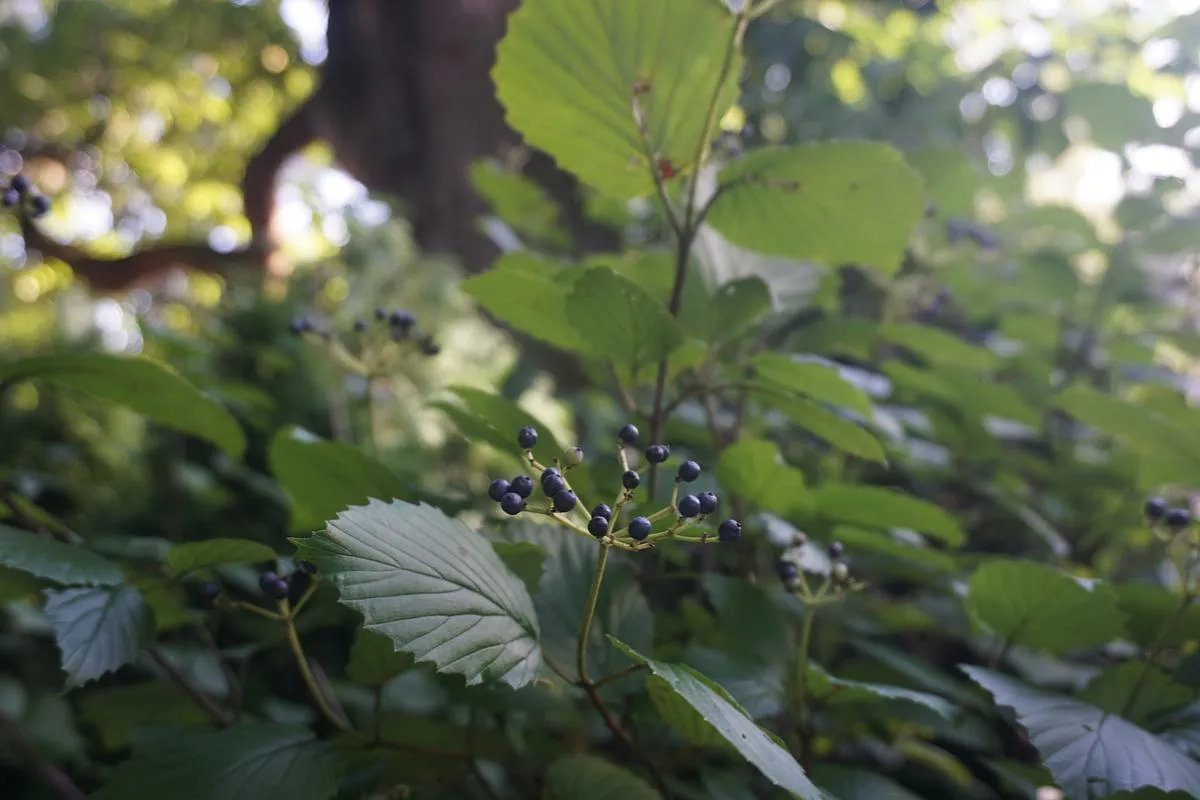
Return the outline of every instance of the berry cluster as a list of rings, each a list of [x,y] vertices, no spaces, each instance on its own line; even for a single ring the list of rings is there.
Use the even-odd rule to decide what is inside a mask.
[[[37,218],[45,215],[50,210],[51,202],[47,197],[39,193],[23,175],[16,175],[11,180],[8,187],[3,194],[2,201],[5,208],[16,208],[24,204],[30,216]]]
[[[441,349],[432,334],[420,332],[417,326],[417,318],[413,313],[405,310],[393,310],[378,308],[374,310],[373,320],[381,328],[386,331],[387,339],[397,344],[412,343],[416,345],[422,354],[430,357],[438,355]],[[290,323],[289,330],[295,336],[314,334],[326,339],[333,339],[333,330],[322,329],[312,317],[302,316],[295,319]],[[360,317],[355,320],[352,327],[354,333],[360,335],[368,333],[372,324],[365,318]]]
[[[959,244],[965,239],[969,240],[975,245],[986,250],[996,250],[999,246],[999,240],[993,232],[983,225],[961,218],[951,218],[946,222],[947,240],[950,244]]]
[[[1191,513],[1184,507],[1170,507],[1165,499],[1158,497],[1147,499],[1144,506],[1144,514],[1148,521],[1157,528],[1160,524],[1172,532],[1179,532],[1190,526],[1192,519]]]
[[[316,566],[308,561],[297,561],[295,571],[289,575],[280,575],[272,570],[266,570],[259,575],[259,588],[268,598],[279,601],[288,597],[294,587],[302,592],[308,589],[317,571]],[[216,604],[222,593],[221,587],[216,581],[206,580],[200,584],[199,593],[203,602],[208,605]]]
[[[701,475],[701,466],[693,460],[685,460],[678,465],[670,504],[652,514],[633,516],[623,527],[621,521],[622,511],[632,502],[641,483],[641,475],[629,465],[625,447],[637,443],[639,432],[636,426],[626,423],[617,433],[618,457],[622,472],[622,486],[613,505],[601,503],[586,511],[569,481],[569,471],[584,462],[584,451],[577,447],[569,448],[550,467],[540,464],[532,453],[538,442],[538,432],[532,427],[524,427],[517,432],[516,443],[523,450],[530,467],[539,473],[538,482],[544,501],[533,507],[530,502],[535,488],[533,477],[524,474],[508,479],[493,480],[488,489],[488,497],[498,504],[503,512],[511,516],[527,513],[544,515],[577,532],[594,537],[606,545],[631,550],[647,549],[662,539],[678,538],[685,529],[714,513],[720,501],[713,491],[680,494],[682,484],[694,482]],[[741,538],[742,524],[734,519],[726,519],[717,526],[716,539],[721,542],[732,542]],[[664,444],[650,444],[643,452],[646,462],[654,466],[666,462],[670,456],[670,447]],[[665,530],[654,533],[655,523],[667,519],[672,520]],[[711,540],[711,534],[703,533],[694,540],[704,543]],[[571,514],[581,517],[585,521],[576,521]]]
[[[825,550],[831,564],[825,583],[813,591],[806,578],[802,567],[805,548],[813,546],[803,532],[797,532],[789,548],[776,560],[776,567],[779,578],[788,591],[799,596],[806,604],[817,605],[836,602],[850,592],[862,589],[866,585],[852,578],[848,565],[844,562],[845,548],[841,542],[832,541]]]

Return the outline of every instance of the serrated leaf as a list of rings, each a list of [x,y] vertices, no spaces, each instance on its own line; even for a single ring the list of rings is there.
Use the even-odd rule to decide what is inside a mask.
[[[81,719],[99,731],[103,746],[110,751],[123,749],[131,744],[131,735],[140,729],[167,725],[200,726],[209,722],[207,715],[176,684],[163,682],[99,688],[84,692],[79,700]]]
[[[860,425],[808,400],[783,393],[773,388],[758,391],[762,398],[788,417],[795,424],[834,447],[854,456],[885,465],[887,464],[887,456],[879,440],[869,431]]]
[[[953,517],[936,505],[912,496],[878,486],[826,483],[817,488],[813,494],[814,507],[823,516],[832,520],[880,529],[906,528],[930,535],[953,547],[961,545],[965,540],[965,535],[958,523]]]
[[[1136,660],[1115,665],[1106,669],[1090,681],[1078,695],[1078,699],[1111,713],[1119,714],[1138,725],[1144,725],[1153,718],[1166,712],[1183,707],[1194,699],[1194,692],[1187,687],[1172,681],[1167,675],[1157,668],[1148,668],[1144,662]],[[1126,710],[1126,703],[1133,694],[1135,685],[1138,689],[1134,704]]]
[[[724,7],[708,0],[664,0],[648,6],[639,0],[598,0],[580,5],[566,5],[556,0],[528,0],[508,19],[508,32],[498,48],[493,77],[510,125],[531,145],[551,155],[559,165],[609,196],[625,199],[649,194],[654,187],[645,145],[634,116],[635,95],[652,155],[668,162],[676,173],[688,171],[699,151],[706,123],[705,111],[719,87],[718,112],[733,104],[742,57],[736,53],[721,84],[723,62],[732,38],[734,19]]]
[[[268,457],[271,471],[291,500],[292,507],[289,529],[293,533],[310,532],[321,527],[343,509],[371,498],[386,500],[411,497],[410,489],[387,468],[352,445],[318,438],[299,428],[287,427],[277,432],[271,440]]]
[[[323,576],[339,589],[341,602],[364,615],[364,628],[388,636],[399,651],[411,653],[419,661],[431,661],[440,671],[462,674],[469,684],[499,681],[518,688],[534,680],[541,662],[538,622],[526,586],[504,565],[486,539],[431,506],[373,500],[342,512],[321,532],[297,542],[299,557],[314,561]]]
[[[1124,617],[1119,608],[1116,596],[1106,585],[1094,584],[1090,590],[1074,579],[1051,567],[1033,562],[1001,560],[989,563],[979,568],[970,580],[966,605],[972,616],[1003,640],[1059,654],[1073,648],[1100,645],[1119,637],[1124,633]]]
[[[972,370],[983,370],[994,366],[997,359],[991,351],[971,344],[949,332],[936,327],[915,323],[893,323],[879,326],[877,335],[909,351],[934,367],[944,366]]]
[[[504,254],[487,271],[466,279],[460,287],[496,319],[533,338],[567,351],[576,352],[583,348],[583,343],[569,323],[566,299],[570,287],[561,265],[525,251]]]
[[[340,769],[337,753],[332,744],[316,740],[314,733],[306,728],[272,724],[243,724],[223,731],[203,730],[180,730],[135,744],[133,757],[111,772],[107,782],[92,796],[93,800],[128,800],[132,798],[155,798],[159,800],[226,800],[256,797],[286,797],[290,800],[325,800],[336,794]]]
[[[1114,587],[1121,610],[1128,616],[1127,634],[1135,642],[1145,648],[1149,648],[1157,642],[1160,647],[1174,648],[1191,639],[1200,638],[1200,605],[1192,602],[1184,613],[1174,621],[1168,632],[1167,625],[1179,610],[1183,598],[1160,586],[1142,583],[1127,583]]]
[[[359,629],[350,652],[349,662],[347,666],[347,676],[357,683],[375,687],[381,686],[397,675],[411,668],[414,663],[412,656],[406,653],[396,651],[391,639],[385,635],[364,629]]]
[[[67,673],[67,686],[78,686],[113,671],[135,659],[150,633],[152,622],[149,610],[139,592],[130,585],[117,588],[70,588],[62,590],[47,590],[44,611],[51,624],[62,658],[62,668]]]
[[[739,706],[753,719],[771,718],[784,711],[786,694],[785,679],[786,662],[782,660],[770,663],[757,662],[725,651],[710,648],[690,646],[684,651],[681,661],[691,666],[727,691]]]
[[[272,549],[264,544],[250,540],[233,538],[217,538],[203,541],[189,542],[175,546],[167,555],[167,564],[177,574],[182,574],[198,569],[225,564],[275,561],[276,555]]]
[[[860,141],[843,141],[758,149],[729,163],[719,174],[719,193],[705,220],[731,243],[767,254],[837,266],[851,262],[893,274],[901,263],[912,230],[924,214],[926,206],[922,179],[890,145]]]
[[[947,719],[951,719],[957,715],[958,711],[955,706],[939,696],[902,687],[883,684],[840,679],[833,676],[817,665],[809,664],[808,683],[815,697],[821,698],[828,703],[897,700],[913,703],[924,707]]]
[[[865,392],[844,379],[836,369],[823,364],[801,361],[784,354],[767,352],[757,356],[750,362],[758,380],[768,385],[807,397],[818,402],[850,410],[864,417],[870,418],[872,411],[871,403]]]
[[[28,532],[0,524],[0,565],[66,586],[77,585],[100,586],[120,584],[124,582],[124,575],[118,566],[98,554],[80,547],[49,540]]]
[[[666,663],[647,658],[615,639],[613,644],[631,658],[647,666],[652,675],[660,679],[736,751],[767,778],[773,784],[805,800],[821,800],[822,795],[806,776],[802,768],[778,741],[753,722],[746,712],[729,698],[728,693],[700,674],[685,665]]]
[[[766,510],[785,516],[804,505],[807,496],[803,473],[784,462],[775,444],[760,439],[744,438],[722,451],[717,464],[717,476],[724,488]]]
[[[13,383],[35,381],[83,393],[98,399],[123,405],[156,423],[210,442],[236,458],[241,458],[246,446],[244,433],[237,422],[222,405],[211,399],[167,366],[144,357],[122,357],[98,354],[33,357],[0,365],[0,382]]]
[[[526,426],[534,426],[539,432],[538,443],[533,452],[546,464],[562,455],[563,449],[551,430],[534,416],[512,401],[494,393],[464,386],[455,386],[450,389],[462,402],[465,407],[478,421],[479,425],[474,427],[466,434],[468,438],[483,440],[502,452],[519,455],[516,437],[518,430]]]
[[[965,665],[960,668],[975,682],[991,694],[998,705],[1012,707],[1052,776],[1069,800],[1080,800],[1148,787],[1200,796],[1200,765],[1152,734],[1120,717],[1078,700],[1037,690],[1005,676],[979,667]]]
[[[587,271],[575,283],[566,300],[571,326],[593,355],[635,368],[657,362],[669,356],[683,341],[681,330],[664,305],[635,282],[607,268],[597,267]]]
[[[548,554],[542,547],[528,542],[504,542],[496,541],[491,544],[499,556],[514,574],[524,582],[531,596],[536,597]]]
[[[548,769],[541,796],[542,800],[654,800],[661,796],[638,777],[624,769],[594,756],[582,755],[571,755],[562,757],[553,762]]]

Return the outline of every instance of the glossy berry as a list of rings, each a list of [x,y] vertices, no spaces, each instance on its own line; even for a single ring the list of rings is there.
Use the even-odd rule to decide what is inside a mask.
[[[421,342],[421,350],[422,354],[429,357],[433,357],[439,355],[441,351],[440,345],[431,337],[425,337]]]
[[[602,517],[611,521],[612,513],[612,509],[608,504],[601,503],[594,508],[591,513],[593,517]]]
[[[353,330],[358,333],[361,333],[366,331],[368,327],[368,324],[366,320],[362,318],[357,318],[353,325]]]
[[[645,517],[639,516],[631,520],[628,527],[628,532],[630,537],[637,541],[645,540],[650,534],[652,529],[652,523]]]
[[[727,543],[736,541],[741,537],[742,531],[742,527],[741,523],[734,519],[727,519],[721,523],[718,529],[718,537],[719,541]]]
[[[511,490],[509,481],[504,479],[497,479],[492,482],[488,489],[488,495],[493,501],[498,502],[502,499],[504,495],[509,493]]]
[[[301,560],[296,562],[297,569],[302,572],[308,575],[315,575],[317,572],[317,568],[315,564],[310,561],[305,560]]]
[[[637,488],[640,484],[640,474],[634,470],[627,470],[622,477],[622,484],[624,488],[631,491]]]
[[[592,535],[598,538],[607,534],[610,526],[610,520],[603,516],[596,515],[589,521],[588,530]]]
[[[570,467],[574,467],[580,465],[584,459],[584,451],[578,447],[572,447],[563,452],[563,463]]]
[[[273,599],[279,600],[285,598],[288,593],[288,586],[287,581],[281,578],[274,571],[266,571],[260,575],[259,582],[259,586],[265,595]]]
[[[536,446],[538,439],[538,433],[536,429],[532,427],[523,427],[518,431],[517,438],[517,442],[518,446],[525,450],[529,450]]]
[[[1144,513],[1146,518],[1152,521],[1157,521],[1163,518],[1167,511],[1168,507],[1166,500],[1162,498],[1156,497],[1146,500],[1144,507]]]
[[[617,437],[619,441],[629,444],[635,444],[639,435],[639,429],[633,424],[625,424],[618,430]]]
[[[678,479],[683,482],[691,482],[696,480],[699,476],[701,472],[701,467],[695,460],[688,460],[680,463],[677,473]]]
[[[383,308],[376,308],[374,311],[374,316],[377,321],[385,321],[388,317],[388,311]]]
[[[669,456],[669,447],[661,444],[655,444],[646,448],[644,454],[647,461],[652,464],[657,464],[665,462]]]
[[[16,190],[10,189],[3,194],[3,206],[11,208],[16,206],[20,203],[21,195]]]
[[[777,573],[781,581],[788,583],[794,580],[798,577],[798,570],[796,564],[792,561],[780,558],[776,563],[776,567]]]
[[[1179,529],[1186,527],[1191,523],[1191,515],[1187,509],[1181,508],[1172,508],[1167,511],[1165,515],[1165,522],[1170,528]]]
[[[514,493],[523,498],[527,498],[532,494],[534,486],[531,478],[526,475],[519,475],[511,480],[510,485],[510,492]]]
[[[680,516],[686,518],[691,518],[697,516],[701,511],[701,504],[699,499],[696,495],[688,494],[679,499],[677,503],[677,509]]]
[[[410,312],[401,310],[397,310],[390,313],[388,321],[390,325],[396,328],[407,331],[415,325],[416,319],[414,315]]]
[[[49,198],[40,195],[33,198],[30,202],[30,212],[35,218],[43,216],[48,213],[51,207],[51,202]]]
[[[216,600],[220,593],[220,587],[215,581],[205,581],[200,584],[199,593],[202,600],[206,603],[211,603]]]
[[[841,558],[844,553],[844,545],[840,542],[835,541],[830,543],[827,549],[827,552],[830,558],[836,560]]]
[[[697,497],[700,503],[700,510],[702,514],[710,514],[714,512],[718,505],[718,499],[715,493],[711,491],[707,491]]]
[[[554,477],[562,478],[562,472],[556,467],[549,467],[543,471],[539,477],[539,482],[543,484],[548,480]]]
[[[524,497],[517,493],[512,491],[502,496],[500,503],[501,509],[508,515],[515,516],[524,510],[526,504]]]
[[[577,504],[577,498],[575,494],[569,490],[563,489],[556,493],[552,498],[554,510],[561,513],[565,513],[574,509]]]
[[[30,184],[27,178],[22,175],[15,175],[10,182],[10,189],[22,195],[27,193],[30,189]]]
[[[566,489],[566,482],[559,476],[555,475],[551,475],[544,478],[541,482],[541,487],[544,494],[548,497],[554,497]]]

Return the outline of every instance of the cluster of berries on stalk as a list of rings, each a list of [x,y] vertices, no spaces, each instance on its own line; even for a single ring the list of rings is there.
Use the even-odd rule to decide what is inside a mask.
[[[854,579],[846,562],[844,545],[838,541],[830,542],[825,551],[830,563],[829,571],[824,583],[814,591],[805,576],[803,568],[805,549],[814,546],[803,532],[796,532],[789,547],[776,561],[776,567],[779,578],[789,592],[797,595],[807,604],[820,604],[839,600],[850,592],[862,589],[866,585]]]
[[[269,599],[280,601],[290,596],[307,592],[317,571],[316,567],[312,562],[301,560],[296,563],[296,569],[290,574],[281,575],[273,570],[267,570],[260,573],[258,583],[260,591]],[[207,580],[200,583],[199,592],[202,601],[207,605],[215,605],[223,593],[221,587],[216,581]]]
[[[1144,513],[1146,518],[1156,530],[1162,528],[1172,533],[1177,533],[1189,527],[1192,522],[1192,516],[1189,510],[1183,507],[1170,507],[1167,501],[1159,496],[1146,500],[1144,507]]]
[[[407,310],[397,309],[375,308],[372,319],[360,317],[353,322],[352,331],[361,338],[372,330],[372,321],[376,330],[383,330],[388,340],[397,344],[414,344],[423,355],[430,357],[438,355],[442,349],[433,335],[419,330],[416,315]],[[327,328],[323,328],[312,317],[302,316],[292,320],[288,328],[294,336],[315,335],[328,340],[333,338],[333,331]]]
[[[37,218],[45,215],[51,209],[51,202],[49,198],[37,192],[28,179],[21,175],[16,175],[11,179],[7,188],[3,193],[2,200],[3,206],[7,208],[16,208],[24,206],[30,216]]]
[[[496,479],[488,488],[489,498],[498,504],[503,512],[511,516],[527,513],[544,515],[577,532],[594,537],[606,545],[631,550],[647,549],[663,539],[683,538],[704,543],[712,540],[712,534],[704,533],[697,537],[682,535],[687,528],[702,521],[715,512],[720,502],[713,491],[680,494],[682,485],[694,482],[701,475],[701,466],[694,460],[683,460],[677,468],[671,501],[667,506],[651,514],[634,516],[622,526],[622,511],[633,501],[642,481],[640,474],[629,466],[626,447],[636,445],[639,435],[638,427],[626,423],[617,433],[618,457],[622,472],[622,487],[612,505],[601,503],[587,511],[569,481],[569,472],[584,462],[584,451],[577,447],[568,448],[550,467],[540,464],[532,452],[538,441],[538,431],[532,427],[520,428],[515,439],[531,468],[537,471],[543,502],[532,500],[536,483],[531,476],[522,474],[510,479]],[[742,524],[734,519],[726,519],[717,526],[716,541],[732,542],[741,538]],[[643,455],[650,465],[659,465],[670,459],[669,445],[655,443],[645,448]],[[655,524],[663,520],[670,521],[662,531],[654,532]]]

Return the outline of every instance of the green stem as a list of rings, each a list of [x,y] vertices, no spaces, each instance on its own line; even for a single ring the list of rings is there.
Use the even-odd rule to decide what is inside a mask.
[[[294,622],[293,615],[287,607],[287,600],[280,602],[280,616],[287,638],[303,680],[316,705],[329,722],[341,731],[348,732],[353,730],[351,725],[339,714],[335,712],[314,676],[306,656]]]
[[[598,688],[609,683],[640,671],[646,668],[646,665],[642,663],[636,663],[599,678],[592,682],[593,687]]]
[[[1131,711],[1144,688],[1154,668],[1158,657],[1164,648],[1165,643],[1177,624],[1181,621],[1195,597],[1190,593],[1186,593],[1174,613],[1160,631],[1147,653],[1144,666],[1121,709],[1120,716],[1124,717]]]
[[[797,687],[797,704],[803,716],[803,707],[807,698],[807,673],[813,625],[818,605],[807,605],[805,616],[802,623],[799,650],[798,675],[799,679]]]
[[[590,684],[587,674],[586,660],[587,656],[587,647],[592,623],[596,610],[600,591],[608,557],[609,547],[603,544],[599,550],[595,572],[594,572],[584,615],[581,624],[577,648],[577,672],[579,681],[584,684]]]

